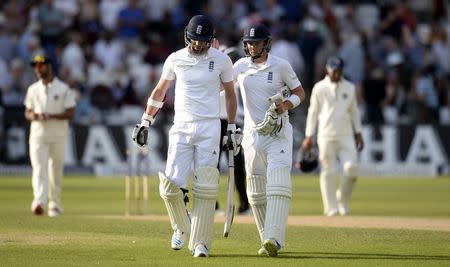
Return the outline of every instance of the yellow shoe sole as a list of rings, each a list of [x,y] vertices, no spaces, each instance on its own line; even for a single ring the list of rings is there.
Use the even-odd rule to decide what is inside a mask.
[[[269,239],[269,240],[264,241],[263,246],[263,247],[267,252],[270,257],[277,257],[278,255],[278,248],[274,241]]]

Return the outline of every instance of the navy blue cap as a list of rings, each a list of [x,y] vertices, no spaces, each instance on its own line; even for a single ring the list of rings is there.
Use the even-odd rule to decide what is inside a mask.
[[[327,61],[326,66],[334,70],[342,70],[344,66],[344,62],[340,57],[334,56],[330,56]]]
[[[48,57],[44,54],[39,53],[39,54],[34,55],[30,63],[30,65],[34,67],[37,63],[46,64],[51,64],[51,61],[49,57]]]

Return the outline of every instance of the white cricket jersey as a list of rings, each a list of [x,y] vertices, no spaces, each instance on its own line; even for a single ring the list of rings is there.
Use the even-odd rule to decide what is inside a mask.
[[[186,47],[171,54],[165,61],[161,78],[168,80],[172,80],[176,79],[174,107],[175,111],[174,122],[189,122],[206,119],[219,118],[220,108],[220,86],[221,82],[229,82],[233,80],[232,60],[225,54],[214,48],[210,48],[205,55],[194,55],[188,52]]]
[[[361,126],[360,117],[357,105],[355,86],[350,82],[342,78],[338,83],[331,82],[330,78],[327,75],[324,79],[316,83],[313,88],[310,100],[305,134],[308,136],[313,136],[318,123],[318,136],[331,139],[338,138],[342,136],[348,136],[361,131]]]
[[[65,112],[66,109],[72,108],[76,105],[74,92],[70,89],[68,85],[55,77],[52,82],[46,85],[40,80],[30,85],[27,91],[24,102],[25,107],[32,110],[36,113],[58,114]],[[58,120],[53,119],[45,121],[37,121],[35,120],[31,122],[30,135],[30,139],[36,139],[48,142],[65,140],[68,129],[68,120]]]
[[[244,122],[244,127],[254,127],[259,123],[263,121],[265,114],[268,109],[270,104],[268,99],[279,92],[282,87],[286,86],[292,89],[298,88],[301,84],[297,76],[289,63],[285,60],[269,53],[267,61],[262,64],[256,64],[248,57],[239,59],[234,65],[234,79],[238,81],[241,92],[244,108],[245,117]]]

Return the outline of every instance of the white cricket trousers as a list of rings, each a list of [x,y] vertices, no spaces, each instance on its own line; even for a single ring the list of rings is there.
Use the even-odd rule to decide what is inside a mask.
[[[338,202],[336,193],[337,187],[337,181],[338,171],[337,160],[343,166],[349,165],[350,166],[357,166],[358,164],[357,152],[355,142],[353,136],[344,136],[337,139],[329,139],[321,137],[318,138],[319,157],[321,165],[320,183],[324,210],[324,214],[331,214],[337,212],[338,208]],[[349,179],[348,174],[344,172],[342,179]]]
[[[38,142],[30,140],[29,149],[30,159],[32,167],[32,183],[34,199],[33,198],[33,203],[46,204],[48,198],[49,209],[56,208],[62,209],[61,200],[63,170],[64,158],[64,150],[65,142],[60,142],[50,143]]]
[[[242,146],[244,150],[245,163],[247,174],[256,175],[261,175],[265,177],[270,170],[277,168],[287,168],[290,170],[292,166],[292,147],[293,141],[292,132],[293,132],[291,123],[286,123],[278,137],[264,136],[258,134],[254,128],[248,128],[244,129],[244,132]]]
[[[219,146],[220,142],[220,133],[221,127],[219,119],[208,119],[191,122],[175,122],[169,132],[169,143],[165,174],[172,182],[181,188],[188,188],[188,178],[192,175],[194,170],[203,167],[217,167],[220,150]]]

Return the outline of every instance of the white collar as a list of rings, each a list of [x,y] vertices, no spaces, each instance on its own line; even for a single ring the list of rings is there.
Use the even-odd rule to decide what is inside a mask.
[[[273,57],[269,52],[268,55],[267,60],[263,63],[254,63],[251,58],[252,57],[247,57],[248,67],[253,68],[260,69],[258,70],[263,70],[270,67],[273,63]],[[258,67],[261,66],[263,67]]]
[[[39,84],[44,87],[48,88],[52,87],[52,86],[55,82],[55,81],[58,79],[54,76],[52,80],[46,85],[44,84],[42,79],[39,79]]]
[[[184,52],[185,56],[188,58],[194,59],[195,61],[199,61],[208,59],[208,58],[212,57],[211,46],[205,54],[196,55],[189,52],[188,47],[185,47]]]

